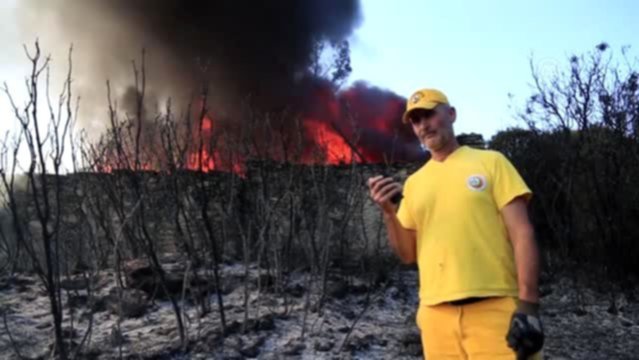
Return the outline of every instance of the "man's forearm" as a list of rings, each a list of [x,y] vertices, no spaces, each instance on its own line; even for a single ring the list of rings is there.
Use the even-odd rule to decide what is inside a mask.
[[[385,222],[389,238],[389,242],[394,251],[404,263],[412,263],[416,262],[416,240],[414,232],[404,229],[395,214],[384,213],[383,217]]]
[[[538,288],[539,270],[539,250],[537,246],[532,228],[513,234],[515,238],[512,241],[518,276],[519,299],[522,300],[535,303],[539,302],[539,292]]]

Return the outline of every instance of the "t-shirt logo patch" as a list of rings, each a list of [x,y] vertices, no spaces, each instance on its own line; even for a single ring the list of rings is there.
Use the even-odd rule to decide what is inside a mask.
[[[467,185],[470,190],[477,191],[482,191],[486,188],[487,184],[487,182],[485,176],[481,175],[472,175],[468,178],[467,183]]]

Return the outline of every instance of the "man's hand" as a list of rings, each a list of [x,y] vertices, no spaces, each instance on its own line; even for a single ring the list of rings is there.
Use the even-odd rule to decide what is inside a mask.
[[[391,178],[380,176],[376,176],[368,179],[368,184],[372,200],[382,209],[384,222],[386,226],[389,238],[389,244],[402,262],[408,264],[415,263],[417,259],[416,231],[412,229],[408,229],[404,228],[397,216],[398,205],[392,201],[392,197],[402,193],[402,185]]]
[[[388,214],[395,213],[397,210],[397,205],[390,200],[397,194],[401,194],[402,190],[402,185],[394,180],[393,178],[385,177],[380,175],[368,179],[368,184],[370,192],[370,196],[383,211]]]
[[[538,304],[520,300],[518,306],[511,319],[510,327],[506,339],[509,345],[517,354],[517,359],[526,359],[530,356],[538,352],[542,349],[544,341],[544,336],[542,324],[538,312],[539,305]]]

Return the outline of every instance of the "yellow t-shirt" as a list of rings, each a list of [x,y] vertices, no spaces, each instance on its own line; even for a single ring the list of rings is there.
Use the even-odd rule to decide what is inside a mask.
[[[493,296],[518,296],[516,268],[513,251],[500,210],[513,199],[522,195],[529,199],[533,194],[510,161],[501,153],[491,150],[482,150],[461,146],[441,162],[431,160],[406,180],[404,187],[404,197],[397,214],[402,227],[417,231],[417,261],[420,285],[419,295],[421,304],[430,305],[470,297]]]

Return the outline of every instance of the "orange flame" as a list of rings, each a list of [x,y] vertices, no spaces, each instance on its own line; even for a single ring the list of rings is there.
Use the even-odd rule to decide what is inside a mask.
[[[325,164],[329,164],[333,165],[349,163],[353,160],[353,151],[343,137],[340,135],[326,123],[310,119],[304,122],[304,126],[310,139],[312,138],[317,146],[324,155],[315,159],[311,158],[306,158],[304,162],[307,163],[314,163],[323,158]]]
[[[252,143],[241,148],[240,153],[231,146],[236,139],[235,129],[241,125],[233,122],[221,123],[209,114],[203,118],[189,130],[186,153],[177,156],[158,153],[158,145],[146,144],[145,157],[141,166],[132,166],[125,161],[123,166],[111,152],[104,156],[106,160],[98,167],[98,171],[110,172],[126,166],[130,169],[153,170],[161,170],[169,161],[162,156],[171,156],[183,169],[207,173],[214,171],[231,172],[244,177],[246,172],[246,159],[265,159],[279,161],[291,161],[306,164],[317,164],[336,165],[362,161],[369,162],[379,162],[384,161],[395,136],[400,136],[400,142],[412,139],[412,131],[408,128],[403,128],[400,120],[404,105],[403,99],[391,93],[369,88],[364,85],[359,85],[338,94],[330,87],[320,86],[313,91],[311,100],[305,105],[301,134],[292,124],[290,129],[284,129],[282,134],[276,134],[272,137],[255,128]],[[297,152],[299,140],[303,141],[303,148],[301,154]],[[412,155],[404,153],[405,159]],[[192,110],[200,111],[197,107]]]

